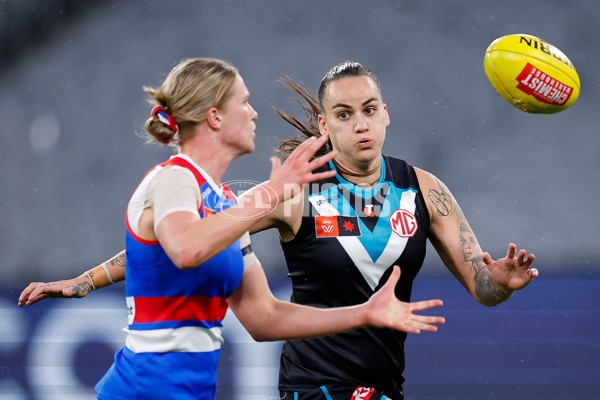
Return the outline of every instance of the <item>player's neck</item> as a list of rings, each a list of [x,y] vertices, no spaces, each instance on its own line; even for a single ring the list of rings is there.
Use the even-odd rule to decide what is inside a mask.
[[[342,177],[357,186],[364,188],[368,188],[374,186],[379,181],[381,174],[381,158],[378,158],[378,160],[360,167],[348,165],[343,161],[335,159],[334,162],[338,171]]]
[[[193,142],[184,144],[180,152],[186,154],[191,158],[207,173],[208,173],[215,183],[220,184],[223,176],[234,157],[233,156],[230,151],[226,151],[219,143],[211,143],[209,139],[205,139],[205,142],[199,145],[195,145]]]

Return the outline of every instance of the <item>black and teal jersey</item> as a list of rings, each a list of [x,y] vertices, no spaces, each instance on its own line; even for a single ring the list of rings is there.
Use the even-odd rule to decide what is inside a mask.
[[[291,302],[319,307],[339,307],[363,303],[386,282],[394,264],[401,267],[401,277],[396,289],[396,296],[405,303],[410,301],[412,282],[424,262],[430,219],[414,169],[403,160],[382,156],[381,177],[374,187],[364,190],[348,181],[338,174],[332,178],[308,185],[305,194],[302,223],[293,241],[281,242],[293,288]],[[281,361],[279,388],[283,391],[296,391],[331,384],[345,384],[372,387],[393,399],[402,397],[405,333],[383,328],[362,328],[320,338],[288,341],[284,345]],[[335,169],[333,163],[323,169]]]

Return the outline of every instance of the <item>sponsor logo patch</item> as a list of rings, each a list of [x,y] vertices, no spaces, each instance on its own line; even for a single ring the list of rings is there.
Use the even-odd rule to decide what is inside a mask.
[[[358,217],[354,216],[315,216],[315,229],[317,238],[326,237],[353,236],[361,236],[361,233],[358,221]]]
[[[351,400],[369,400],[374,393],[376,392],[375,389],[371,388],[363,387],[357,387],[354,392],[351,398]]]
[[[389,219],[391,230],[401,237],[406,238],[414,236],[418,228],[416,217],[410,212],[404,209],[398,209],[393,212]]]
[[[532,96],[537,100],[543,103],[554,105],[564,105],[568,100],[573,92],[573,88],[563,83],[529,63],[528,62],[516,79],[519,82],[517,88],[527,94]]]
[[[373,205],[371,204],[367,205],[363,208],[363,213],[368,217],[373,217],[376,215],[373,209]]]

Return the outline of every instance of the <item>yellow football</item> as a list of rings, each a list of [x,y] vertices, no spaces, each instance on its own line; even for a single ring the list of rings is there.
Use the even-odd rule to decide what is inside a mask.
[[[508,103],[521,110],[531,113],[542,113],[547,114],[559,112],[571,106],[578,98],[580,91],[580,80],[575,68],[571,62],[564,53],[554,46],[534,36],[522,34],[514,34],[501,37],[493,41],[488,47],[485,53],[484,64],[485,71],[493,87]]]

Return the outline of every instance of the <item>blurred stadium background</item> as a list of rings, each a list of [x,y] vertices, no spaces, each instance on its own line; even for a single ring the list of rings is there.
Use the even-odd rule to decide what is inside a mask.
[[[410,337],[407,343],[406,399],[597,399],[600,395],[600,307],[595,295],[600,289],[599,201],[600,165],[598,66],[600,62],[600,6],[596,0],[416,1],[228,1],[0,0],[0,148],[2,201],[0,239],[0,400],[94,398],[92,387],[110,364],[113,352],[123,344],[122,326],[126,325],[122,284],[93,294],[86,300],[47,301],[26,310],[15,307],[19,292],[31,281],[60,279],[72,276],[123,249],[124,211],[129,197],[145,170],[169,156],[172,150],[145,144],[138,134],[150,110],[141,86],[158,84],[180,59],[199,56],[223,58],[239,68],[252,95],[250,101],[259,114],[255,153],[233,162],[225,181],[261,181],[269,178],[269,157],[281,138],[289,138],[296,133],[271,112],[273,105],[301,115],[291,95],[277,80],[288,75],[315,90],[328,68],[349,58],[367,65],[379,76],[392,121],[384,151],[434,173],[448,185],[464,210],[483,248],[498,259],[512,241],[536,254],[541,277],[503,305],[490,310],[476,304],[454,280],[431,248],[414,290],[413,300],[442,297],[448,322],[438,333]],[[555,115],[530,115],[510,107],[490,86],[483,69],[483,54],[491,40],[510,33],[527,33],[543,38],[565,52],[578,70],[582,86],[580,98],[570,109]],[[255,344],[229,314],[220,374],[219,399],[275,399],[279,344]],[[279,297],[288,298],[289,288],[275,231],[254,236],[253,244]]]

